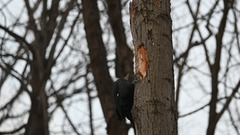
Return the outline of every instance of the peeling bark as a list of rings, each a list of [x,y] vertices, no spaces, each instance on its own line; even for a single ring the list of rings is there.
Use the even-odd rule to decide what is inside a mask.
[[[138,47],[135,56],[136,54],[136,73],[139,75],[140,79],[141,80],[146,77],[148,69],[149,63],[149,61],[147,51],[144,47],[143,45],[142,45]]]

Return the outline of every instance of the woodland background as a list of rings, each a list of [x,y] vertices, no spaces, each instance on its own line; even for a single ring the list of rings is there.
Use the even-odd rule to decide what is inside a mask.
[[[110,120],[108,110],[112,108],[112,103],[105,102],[101,107],[100,100],[105,98],[96,86],[101,89],[111,89],[112,80],[118,77],[123,77],[129,72],[133,74],[134,55],[129,20],[129,0],[97,0],[98,7],[87,7],[94,1],[44,0],[0,0],[0,72],[1,76],[0,83],[0,134],[7,133],[24,134],[29,127],[29,115],[40,108],[45,108],[45,112],[38,114],[44,121],[51,135],[61,135],[90,134],[105,135],[108,129],[106,122]],[[214,131],[218,135],[240,135],[240,63],[240,2],[236,0],[171,0],[172,12],[173,51],[175,78],[176,99],[179,119],[178,118],[179,135],[211,135],[210,131]],[[85,35],[86,28],[88,23],[88,28],[99,33],[94,35],[103,40],[100,48],[93,48],[97,53],[89,53],[90,47],[85,39],[92,40]],[[88,12],[89,8],[93,9],[101,16],[95,22],[100,23],[101,29],[95,29],[96,24],[84,22],[85,17],[93,18],[92,14]],[[98,69],[104,68],[106,72],[98,73],[91,65],[90,56],[95,57],[101,56],[102,61],[95,61]],[[134,134],[131,128],[128,134]],[[127,124],[126,131],[130,128]]]

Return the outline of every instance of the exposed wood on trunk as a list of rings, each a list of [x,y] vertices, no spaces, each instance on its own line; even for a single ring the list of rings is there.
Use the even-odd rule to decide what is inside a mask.
[[[136,54],[136,72],[139,76],[140,80],[141,80],[147,76],[147,73],[149,65],[149,61],[147,51],[144,47],[144,45],[139,46],[136,50],[137,50],[135,56]]]

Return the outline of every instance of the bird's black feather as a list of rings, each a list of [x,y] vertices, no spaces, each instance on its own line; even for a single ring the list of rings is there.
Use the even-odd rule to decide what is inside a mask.
[[[129,81],[125,79],[118,79],[118,80],[114,82],[113,87],[113,95],[116,106],[116,110],[118,117],[118,118],[121,122],[125,117],[131,121],[132,122],[133,122],[132,115],[131,116],[131,111],[133,104],[134,85],[134,84]]]

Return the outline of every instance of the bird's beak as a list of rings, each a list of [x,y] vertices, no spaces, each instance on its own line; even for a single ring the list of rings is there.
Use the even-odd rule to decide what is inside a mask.
[[[129,78],[129,72],[125,77],[124,79],[128,80]]]

